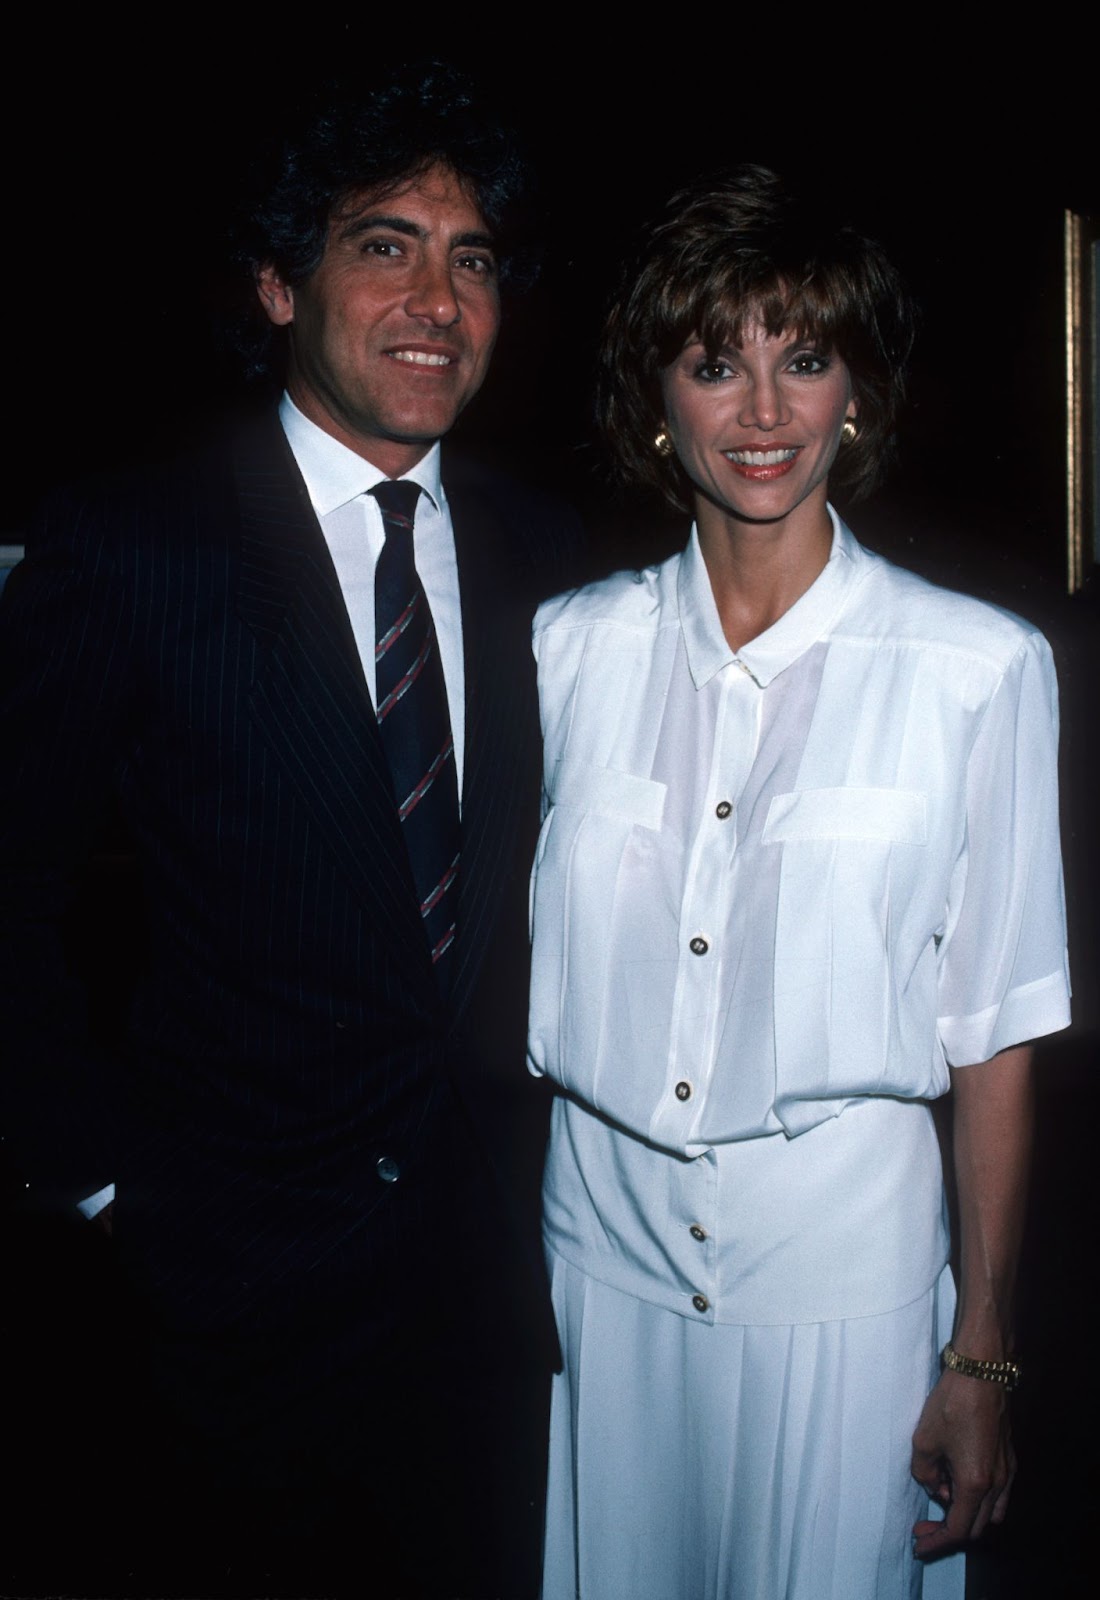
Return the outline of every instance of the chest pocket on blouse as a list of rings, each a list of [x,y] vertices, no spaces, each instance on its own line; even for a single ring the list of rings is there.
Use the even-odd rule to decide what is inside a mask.
[[[570,1087],[585,1081],[593,1069],[610,952],[609,929],[625,856],[661,832],[667,787],[657,781],[618,771],[563,760],[546,777],[550,809],[544,821],[532,879],[531,918],[533,961],[529,1051],[532,1065]]]
[[[763,847],[780,845],[774,976],[777,1114],[790,1134],[800,1133],[820,1118],[820,1104],[830,1102],[839,1109],[850,1095],[880,1092],[889,1086],[898,1063],[916,1059],[924,1068],[933,1042],[901,1038],[907,1012],[897,1005],[900,990],[933,981],[934,962],[899,951],[898,940],[906,918],[896,910],[910,905],[927,868],[927,798],[923,792],[890,788],[836,787],[778,795],[771,800],[762,838]]]
[[[660,829],[662,823],[666,791],[664,784],[634,775],[605,768],[591,768],[563,762],[559,764],[548,785],[551,805],[574,807],[595,815],[611,818],[652,830]]]
[[[860,841],[923,846],[926,842],[925,795],[918,791],[882,788],[840,787],[805,790],[772,797],[761,840],[764,844],[800,841]]]

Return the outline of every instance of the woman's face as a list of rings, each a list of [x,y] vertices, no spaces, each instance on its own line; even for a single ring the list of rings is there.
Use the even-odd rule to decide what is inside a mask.
[[[725,347],[712,358],[695,338],[661,374],[666,426],[680,461],[694,487],[696,515],[701,525],[718,516],[738,522],[773,523],[788,520],[790,526],[820,527],[824,517],[828,474],[837,451],[844,422],[857,414],[848,367],[839,356],[791,334],[769,335],[759,323],[746,326],[741,345]]]

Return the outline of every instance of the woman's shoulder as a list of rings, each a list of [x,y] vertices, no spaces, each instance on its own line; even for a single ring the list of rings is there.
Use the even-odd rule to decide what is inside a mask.
[[[1045,641],[1039,629],[1028,620],[992,602],[939,585],[860,546],[860,554],[867,564],[866,581],[859,585],[840,631],[865,630],[868,637],[962,653],[987,660],[989,664],[1002,669],[1026,646],[1045,650]]]
[[[675,598],[677,572],[680,559],[678,554],[660,564],[639,570],[633,569],[619,571],[584,586],[558,595],[540,605],[535,618],[534,633],[536,638],[552,630],[590,629],[599,626],[654,629],[664,622],[675,623],[675,611],[669,612],[669,602]]]

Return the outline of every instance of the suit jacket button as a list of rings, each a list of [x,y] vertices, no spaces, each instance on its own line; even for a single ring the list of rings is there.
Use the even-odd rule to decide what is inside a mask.
[[[382,1156],[376,1163],[376,1171],[380,1180],[386,1183],[395,1183],[400,1176],[400,1167],[397,1161],[390,1157]]]
[[[698,1293],[692,1296],[692,1304],[695,1310],[701,1314],[706,1312],[709,1308],[709,1301],[705,1295]]]

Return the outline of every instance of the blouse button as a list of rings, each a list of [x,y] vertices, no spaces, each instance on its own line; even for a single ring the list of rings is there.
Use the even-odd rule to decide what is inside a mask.
[[[727,801],[720,801],[716,807],[716,816],[721,820],[725,820],[731,815],[732,809],[731,803]]]
[[[709,945],[707,940],[701,936],[695,936],[690,941],[689,947],[692,953],[698,956],[704,955],[709,950]]]
[[[693,1307],[700,1313],[705,1313],[709,1308],[709,1302],[706,1296],[700,1293],[696,1293],[692,1298]]]
[[[706,1240],[707,1236],[705,1229],[697,1224],[692,1224],[689,1230],[692,1238],[698,1242],[702,1242]]]
[[[686,1081],[679,1081],[675,1087],[675,1091],[676,1098],[682,1102],[689,1100],[692,1094],[692,1086]]]

